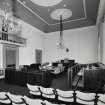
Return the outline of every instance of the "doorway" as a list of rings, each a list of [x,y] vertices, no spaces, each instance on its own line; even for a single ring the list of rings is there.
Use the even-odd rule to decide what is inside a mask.
[[[36,59],[36,63],[40,63],[41,65],[42,61],[42,50],[40,49],[36,49],[35,51]]]
[[[6,67],[17,68],[19,67],[19,48],[17,46],[11,45],[3,45],[3,67],[6,68]]]

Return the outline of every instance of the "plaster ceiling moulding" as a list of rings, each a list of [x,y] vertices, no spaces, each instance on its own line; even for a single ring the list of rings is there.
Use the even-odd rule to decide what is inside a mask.
[[[60,8],[62,9],[57,9],[53,11],[50,15],[52,19],[56,20],[60,20],[60,16],[62,16],[62,20],[70,18],[72,15],[72,11],[70,9],[64,8]]]
[[[45,6],[45,7],[49,6],[53,6],[58,4],[64,0],[31,0],[32,2],[40,6]]]

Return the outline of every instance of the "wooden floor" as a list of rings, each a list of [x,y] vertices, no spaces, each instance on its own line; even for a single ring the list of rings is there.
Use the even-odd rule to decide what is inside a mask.
[[[13,93],[17,94],[26,95],[28,94],[28,90],[27,87],[24,87],[16,85],[8,84],[4,82],[6,81],[2,79],[1,81],[0,79],[0,91],[4,91]],[[56,76],[55,77],[52,81],[50,88],[51,87],[57,89],[66,90],[70,90],[70,89],[67,82],[67,73],[66,73]]]
[[[52,87],[56,89],[66,90],[70,90],[68,83],[67,76],[67,72],[62,74],[58,76],[57,76],[54,78],[50,87]]]

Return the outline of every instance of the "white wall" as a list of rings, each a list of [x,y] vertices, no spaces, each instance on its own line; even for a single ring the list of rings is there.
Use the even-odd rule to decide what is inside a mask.
[[[88,63],[95,62],[97,61],[98,47],[98,36],[96,26],[91,26],[89,27],[81,28],[69,30],[67,30],[63,32],[64,34],[64,40],[65,44],[69,49],[70,50],[69,53],[57,49],[57,42],[59,39],[59,32],[56,32],[45,34],[44,41],[45,48],[44,49],[44,62],[49,61],[55,61],[59,59],[69,58],[70,59],[74,59],[77,61],[75,62],[84,63]]]
[[[20,22],[19,22],[22,26],[22,35],[21,36],[27,39],[27,42],[26,47],[23,47],[19,48],[19,65],[24,65],[28,64],[26,65],[33,63],[37,62],[36,61],[35,54],[35,49],[43,49],[43,43],[42,45],[43,41],[42,38],[43,40],[43,34],[45,34],[34,27],[20,20]]]
[[[101,22],[105,13],[105,0],[100,0],[100,3],[98,11],[97,19],[96,24],[99,25],[100,24],[100,20]]]
[[[0,44],[0,68],[3,68],[3,46],[4,45]]]
[[[101,52],[101,57],[102,63],[104,63],[105,65],[105,21],[102,25],[101,23],[102,27],[102,32],[103,32],[100,37],[101,37],[101,42],[100,40],[101,44],[101,49],[100,49],[102,53]]]
[[[99,56],[99,61],[105,64],[105,0],[100,0],[99,13],[98,11],[97,21],[97,25],[96,23],[99,35],[99,49],[98,54],[99,52],[98,56],[99,54],[98,58]]]

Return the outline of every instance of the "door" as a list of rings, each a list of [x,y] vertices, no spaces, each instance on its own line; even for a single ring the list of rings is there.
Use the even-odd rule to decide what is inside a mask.
[[[16,67],[16,50],[11,50],[7,49],[6,52],[6,67]]]
[[[38,49],[37,48],[35,52],[36,54],[36,63],[42,63],[42,50]]]
[[[9,67],[18,68],[19,66],[19,48],[17,46],[11,45],[3,45],[3,66],[4,68]]]

